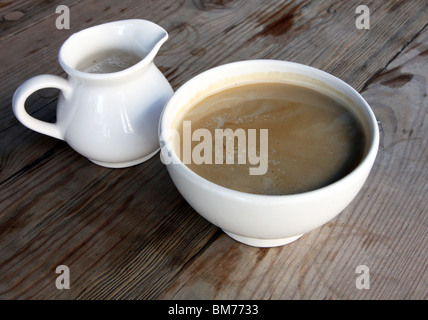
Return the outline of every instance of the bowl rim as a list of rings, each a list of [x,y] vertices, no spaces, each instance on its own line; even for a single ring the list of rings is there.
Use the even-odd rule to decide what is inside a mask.
[[[366,178],[366,170],[370,171],[376,158],[379,146],[379,130],[376,117],[373,111],[365,99],[351,86],[342,80],[322,70],[303,64],[282,60],[260,59],[254,60],[245,60],[223,64],[207,70],[195,76],[186,82],[177,89],[164,108],[160,116],[159,129],[159,137],[161,144],[161,151],[165,146],[172,159],[172,163],[166,165],[167,167],[171,166],[175,166],[181,170],[184,175],[193,180],[201,187],[208,189],[212,192],[220,193],[233,198],[240,198],[245,200],[264,201],[303,200],[307,200],[307,196],[314,197],[323,196],[323,195],[350,182],[355,181],[360,176]],[[358,100],[358,104],[363,110],[371,130],[368,150],[358,165],[348,174],[336,181],[320,188],[295,194],[275,195],[254,194],[228,188],[215,183],[197,174],[184,164],[175,152],[174,148],[171,147],[171,143],[167,143],[162,146],[162,133],[165,128],[165,116],[181,96],[183,91],[197,83],[200,79],[205,78],[211,73],[220,71],[234,66],[258,64],[267,64],[265,63],[287,65],[303,69],[315,73],[314,79],[320,80],[317,74],[337,83],[337,85],[345,88]]]

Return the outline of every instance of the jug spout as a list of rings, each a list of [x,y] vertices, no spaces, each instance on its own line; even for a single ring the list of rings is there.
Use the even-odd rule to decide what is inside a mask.
[[[136,68],[131,68],[134,70],[138,69],[140,71],[151,64],[163,43],[168,39],[168,33],[160,26],[150,21],[138,19],[132,19],[107,23],[87,29],[83,32],[79,32],[72,35],[60,49],[59,58],[60,63],[65,71],[74,78],[87,81],[121,77],[126,75],[122,72],[109,73],[101,72],[91,72],[81,68],[83,61],[97,61],[103,56],[118,52],[122,55],[127,56],[132,56],[136,64]]]
[[[134,43],[135,49],[146,54],[144,58],[148,61],[153,61],[153,60],[161,47],[168,39],[168,35],[167,31],[158,25],[152,22],[145,20],[141,20],[135,19],[126,21],[134,27],[129,29],[135,29],[135,33],[132,37],[134,38]]]

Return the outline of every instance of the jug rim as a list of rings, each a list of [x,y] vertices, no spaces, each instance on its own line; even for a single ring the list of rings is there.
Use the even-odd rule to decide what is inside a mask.
[[[140,72],[147,68],[153,61],[160,48],[168,39],[168,34],[166,30],[153,22],[141,19],[129,19],[104,23],[87,28],[72,34],[64,43],[60,49],[58,57],[60,64],[67,74],[76,78],[83,80],[93,81],[111,80],[128,77],[136,72]],[[131,51],[136,50],[143,57],[139,62],[121,71],[108,73],[91,73],[83,71],[77,69],[79,62],[90,57],[97,52],[111,49],[122,49]],[[86,46],[91,49],[82,50]]]

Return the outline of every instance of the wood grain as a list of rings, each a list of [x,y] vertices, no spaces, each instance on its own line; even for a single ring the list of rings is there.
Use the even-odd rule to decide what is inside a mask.
[[[376,76],[362,94],[372,107],[379,121],[382,136],[379,154],[372,174],[360,194],[340,216],[321,228],[306,235],[298,241],[283,248],[267,249],[245,248],[223,235],[184,271],[160,298],[167,299],[312,299],[427,299],[428,290],[427,257],[428,225],[427,221],[428,207],[428,128],[426,124],[428,119],[428,90],[427,71],[428,27],[381,73]],[[371,288],[367,292],[355,289],[355,268],[359,265],[367,265],[371,272]]]
[[[427,96],[428,6],[424,0],[383,2],[365,1],[371,12],[371,29],[357,31],[355,24],[357,1],[211,1],[207,0],[179,1],[68,1],[4,1],[0,6],[0,162],[0,299],[325,299],[426,299],[428,290],[427,259],[427,137]],[[183,199],[174,186],[158,157],[136,167],[117,170],[98,167],[74,152],[66,143],[32,132],[17,121],[11,110],[11,98],[15,89],[25,80],[37,74],[50,73],[65,76],[57,61],[59,47],[72,33],[100,23],[129,18],[148,19],[164,27],[171,36],[154,60],[175,89],[195,75],[214,66],[233,61],[265,58],[295,61],[325,70],[343,79],[360,91],[373,108],[381,126],[381,147],[373,170],[361,193],[343,213],[326,225],[307,234],[296,242],[281,248],[261,249],[247,247],[232,240],[199,216]],[[36,117],[48,121],[55,121],[56,90],[41,90],[29,99],[27,110]],[[71,289],[60,291],[55,288],[55,268],[61,264],[69,265],[71,273]],[[60,4],[69,5],[71,14],[71,30],[55,29],[55,7]],[[362,264],[370,266],[371,290],[357,290],[355,268]]]

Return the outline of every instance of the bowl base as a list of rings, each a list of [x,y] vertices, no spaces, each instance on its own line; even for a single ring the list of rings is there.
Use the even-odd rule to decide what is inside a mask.
[[[285,245],[295,241],[300,238],[304,234],[296,236],[287,238],[273,239],[267,239],[251,238],[245,237],[228,232],[224,230],[223,230],[228,236],[237,241],[250,246],[257,247],[265,248],[272,247],[276,247]]]
[[[97,165],[108,168],[124,168],[134,166],[142,163],[150,159],[159,152],[160,148],[154,152],[148,155],[138,159],[130,161],[122,162],[116,162],[118,163],[112,162],[107,162],[97,161],[92,159],[88,159],[92,162]]]

